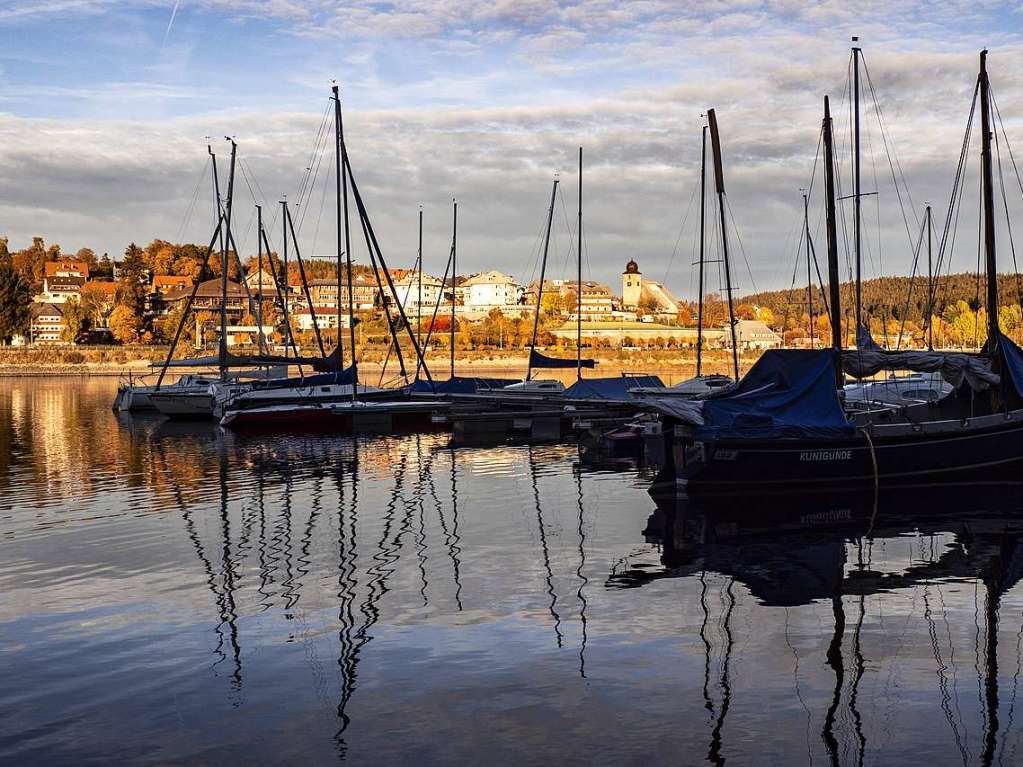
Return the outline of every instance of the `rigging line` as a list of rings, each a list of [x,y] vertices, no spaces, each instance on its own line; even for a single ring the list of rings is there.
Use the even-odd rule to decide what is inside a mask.
[[[307,186],[314,162],[318,153],[322,152],[321,146],[326,129],[328,116],[330,111],[331,104],[330,100],[328,100],[313,142],[313,146],[311,150],[305,166],[305,170],[299,184],[298,199],[296,204],[300,205],[304,197],[305,186]]]
[[[980,82],[978,77],[975,88],[967,123],[951,194],[948,211],[941,236],[935,273],[940,277],[946,254],[946,246],[951,246],[947,252],[948,258],[948,263],[947,267],[950,274],[952,256],[961,205],[962,191],[972,127],[975,114]],[[936,288],[930,297],[928,308],[928,317],[932,317],[935,305]],[[948,288],[947,279],[942,289],[942,298],[943,302]],[[951,243],[948,241],[951,227]]]
[[[317,218],[316,218],[312,241],[312,246],[310,250],[310,257],[315,259],[319,230],[323,217],[323,212],[325,205],[325,201],[329,184],[325,183],[322,185],[321,202]],[[341,297],[339,294],[337,303],[340,311],[340,303]]]
[[[916,209],[903,170],[894,149],[894,139],[891,140],[892,147],[890,150],[888,136],[890,132],[883,116],[873,83],[865,59],[861,57],[868,85],[873,101],[881,135],[897,195],[904,220],[908,239],[912,242],[912,237],[906,212],[896,175],[895,165],[898,165],[898,173],[901,177],[910,208],[917,223],[921,220],[916,216]]]
[[[976,289],[974,301],[978,308],[975,314],[974,323],[974,345],[978,345],[979,323],[979,308],[981,285],[981,268],[982,248],[981,248],[983,228],[983,220],[981,216],[978,218],[977,239],[977,256],[976,279],[975,281]],[[983,210],[983,178],[978,176],[978,211]]]
[[[1006,219],[1007,230],[1012,258],[1017,290],[1017,303],[1023,306],[1023,289],[1018,268],[1010,217],[1000,151],[1000,143],[997,130],[994,131],[996,154],[1000,188]],[[1004,125],[996,106],[995,111],[1008,147],[1008,139],[1004,132]],[[992,104],[995,96],[991,95]]]
[[[896,340],[896,352],[901,348],[901,341],[909,311],[909,306],[913,292],[915,278],[917,273],[920,253],[926,229],[926,219],[920,223],[920,232],[915,249],[911,273],[909,286],[903,311],[898,336]]]
[[[178,229],[175,239],[180,242],[183,236],[185,228],[190,221],[197,203],[201,187],[205,179],[207,173],[212,163],[212,158],[207,157],[199,175],[192,193],[190,201],[187,207],[181,224]]]
[[[559,184],[558,192],[566,228],[568,232],[570,240],[570,247],[566,250],[565,259],[562,265],[562,275],[568,274],[568,265],[572,256],[575,252],[575,231],[568,218],[566,205],[564,200],[563,187]]]
[[[679,245],[684,233],[686,223],[692,209],[698,187],[698,184],[693,184],[692,191],[686,208],[681,220],[679,227],[679,232],[669,261],[665,269],[661,284],[667,284],[668,276],[674,260],[678,251]]]
[[[316,160],[315,166],[310,183],[306,187],[297,204],[299,211],[299,219],[297,229],[300,233],[307,213],[308,207],[305,203],[311,200],[319,174],[320,169],[324,158],[327,154],[326,149],[326,133],[324,133],[324,138],[323,145]],[[324,183],[324,196],[326,193],[327,184]]]
[[[954,207],[961,202],[962,192],[961,188],[965,183],[965,176],[969,155],[969,147],[972,134],[972,128],[975,115],[979,89],[979,78],[975,89],[962,144],[959,161],[954,179],[949,205],[949,211],[944,227],[938,255],[938,272],[940,273],[944,263],[945,251],[949,234],[950,220]]]
[[[728,212],[739,247],[744,259],[750,279],[754,294],[759,292],[757,288],[748,257],[743,244],[742,237],[736,222],[732,208],[729,201],[726,196],[725,200],[726,210]]]

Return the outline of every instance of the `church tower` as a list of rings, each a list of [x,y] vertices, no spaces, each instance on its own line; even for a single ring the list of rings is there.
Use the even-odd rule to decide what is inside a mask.
[[[634,308],[638,306],[640,301],[642,290],[642,276],[635,260],[630,260],[627,264],[623,275],[622,294],[623,306],[629,308]]]

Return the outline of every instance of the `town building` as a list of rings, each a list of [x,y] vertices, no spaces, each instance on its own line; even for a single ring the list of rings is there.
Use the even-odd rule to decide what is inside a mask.
[[[420,309],[420,273],[412,270],[394,282],[394,286],[400,303],[407,314],[417,314]],[[424,272],[421,276],[421,310],[424,315],[432,312],[437,304],[443,290],[443,284],[441,280]]]
[[[62,259],[58,261],[49,261],[44,263],[44,277],[80,277],[84,280],[88,280],[90,273],[90,268],[88,262],[82,261],[74,261],[67,259]]]
[[[629,260],[623,273],[622,292],[622,308],[633,310],[640,309],[659,315],[677,315],[681,304],[680,300],[673,295],[663,284],[657,281],[644,278],[635,260]]]
[[[782,347],[783,339],[779,334],[772,330],[763,322],[759,320],[739,320],[735,322],[736,336],[736,344],[740,350],[764,350]],[[730,344],[730,335],[725,327],[726,343]]]
[[[299,331],[310,331],[317,327],[321,330],[342,328],[346,330],[349,326],[349,319],[347,310],[340,310],[336,307],[315,306],[315,324],[313,320],[313,312],[306,308],[297,309],[291,316],[294,327]]]
[[[222,289],[220,277],[201,282],[195,290],[195,296],[192,306],[193,312],[201,312],[208,311],[219,312],[223,303],[222,298]],[[236,321],[240,319],[248,312],[248,299],[245,290],[241,284],[232,280],[227,281],[227,294],[226,309],[229,321]],[[193,291],[193,287],[169,289],[163,299],[170,308],[188,300]]]
[[[465,312],[485,314],[495,308],[503,310],[515,306],[519,303],[521,292],[520,288],[513,278],[500,272],[491,270],[486,272],[475,274],[457,283],[455,288],[456,298],[465,308]]]
[[[260,270],[256,269],[247,274],[245,278],[245,282],[250,294],[255,298],[262,297],[264,301],[274,301],[279,298],[280,292],[278,287],[271,273],[267,269]]]
[[[60,304],[37,302],[30,307],[30,326],[29,337],[30,343],[39,344],[53,344],[60,343],[63,329],[63,308]]]
[[[59,260],[61,261],[45,261],[42,291],[33,300],[38,303],[61,304],[72,298],[79,298],[83,287],[89,278],[89,264],[83,261]]]
[[[569,294],[575,297],[571,311],[573,317],[579,314],[584,321],[600,321],[612,319],[612,313],[614,309],[614,298],[609,288],[605,285],[591,281],[583,281],[581,285],[571,285]]]

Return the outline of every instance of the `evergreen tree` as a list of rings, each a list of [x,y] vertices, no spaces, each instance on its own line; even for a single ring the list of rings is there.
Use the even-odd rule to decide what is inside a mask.
[[[148,274],[144,251],[132,242],[125,251],[124,258],[120,270],[116,299],[116,304],[127,308],[138,317],[142,319],[145,309],[147,290]]]
[[[6,248],[6,240],[0,240],[0,342],[9,343],[13,336],[27,331],[30,321],[30,313],[31,291],[28,281],[14,268],[12,259]]]

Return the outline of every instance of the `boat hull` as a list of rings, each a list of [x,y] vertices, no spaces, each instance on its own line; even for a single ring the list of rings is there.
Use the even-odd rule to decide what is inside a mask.
[[[168,418],[184,420],[195,419],[208,419],[213,417],[214,398],[210,393],[178,393],[166,391],[152,394],[151,400],[157,410]]]
[[[229,411],[219,420],[221,425],[236,432],[259,433],[294,432],[334,434],[368,433],[381,434],[444,430],[451,427],[445,422],[435,422],[433,416],[448,406],[444,403],[434,402],[400,402],[315,403],[299,406],[276,406]]]
[[[673,437],[667,462],[655,484],[660,492],[673,485],[678,496],[715,495],[740,495],[871,488],[877,486],[911,486],[963,482],[979,476],[990,477],[993,471],[1018,469],[1023,463],[1023,413],[1013,415],[988,416],[975,425],[966,422],[939,433],[915,432],[886,435],[883,429],[857,431],[853,436],[833,439],[717,440],[701,441],[680,433]]]

